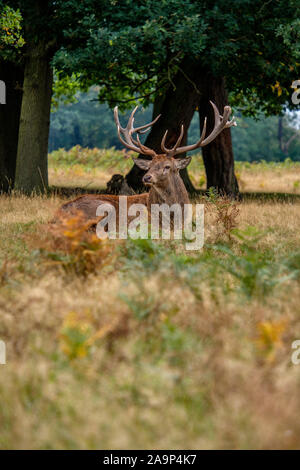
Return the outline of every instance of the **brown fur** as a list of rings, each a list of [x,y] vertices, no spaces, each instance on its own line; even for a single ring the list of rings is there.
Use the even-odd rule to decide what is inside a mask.
[[[127,196],[128,209],[133,204],[142,204],[146,206],[150,216],[152,204],[166,204],[170,206],[176,203],[181,205],[182,210],[184,205],[189,203],[188,195],[183,182],[179,174],[179,170],[185,168],[191,161],[191,157],[179,158],[174,158],[175,156],[206,145],[212,141],[224,129],[236,125],[234,118],[230,121],[228,119],[232,109],[228,106],[225,106],[223,116],[221,116],[215,104],[210,102],[214,110],[215,120],[212,132],[206,137],[206,119],[204,124],[202,134],[199,140],[196,144],[180,147],[184,134],[184,129],[182,124],[179,137],[173,148],[169,149],[165,147],[165,143],[168,131],[166,131],[161,143],[161,148],[166,153],[158,155],[154,150],[147,147],[140,142],[139,133],[146,129],[148,130],[161,116],[157,116],[151,123],[135,128],[134,127],[134,117],[137,107],[132,112],[125,128],[121,127],[118,114],[118,106],[113,110],[119,138],[123,145],[131,150],[151,157],[152,160],[134,159],[136,165],[140,168],[147,171],[143,178],[144,184],[150,186],[149,194],[145,193],[140,195]],[[119,197],[114,195],[88,195],[81,196],[63,205],[56,216],[66,213],[76,211],[81,211],[87,220],[93,220],[96,216],[96,211],[99,204],[108,202],[114,206],[118,215],[119,207]],[[136,140],[132,137],[136,133]]]
[[[187,166],[191,159],[188,158],[176,159],[168,157],[165,155],[157,155],[151,160],[144,160],[140,159],[136,160],[136,164],[148,170],[143,179],[144,183],[151,186],[149,193],[137,194],[138,195],[127,196],[127,205],[128,209],[132,204],[142,204],[146,206],[150,215],[152,204],[166,204],[171,205],[178,202],[182,207],[189,202],[189,197],[183,182],[179,174],[179,169]],[[102,203],[109,203],[114,206],[118,215],[119,203],[119,196],[115,195],[103,194],[96,195],[90,194],[82,195],[62,205],[56,214],[53,221],[55,221],[67,215],[80,211],[86,220],[92,220],[96,218],[96,211],[98,206]],[[152,179],[147,184],[147,177]]]

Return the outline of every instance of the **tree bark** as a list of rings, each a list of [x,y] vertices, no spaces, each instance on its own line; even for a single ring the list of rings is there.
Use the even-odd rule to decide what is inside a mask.
[[[22,89],[24,74],[24,67],[7,61],[0,61],[0,78],[4,81],[6,90],[6,104],[0,104],[0,192],[10,192],[14,185],[16,165],[18,141],[19,126],[22,96]]]
[[[17,158],[15,188],[27,194],[31,194],[33,192],[42,193],[46,191],[48,187],[48,164],[47,160],[48,152],[48,144],[52,87],[52,71],[50,67],[50,60],[46,53],[45,45],[42,41],[37,44],[29,45],[26,56],[24,77],[23,92],[19,133],[19,138]]]
[[[239,197],[239,192],[238,183],[234,173],[234,159],[232,146],[231,133],[231,129],[225,129],[215,140],[208,145],[202,148],[203,157],[207,179],[207,189],[213,187],[221,194],[225,194],[231,197]],[[205,117],[207,116],[207,135],[212,131],[214,122],[214,116],[212,108],[209,102],[211,100],[216,104],[221,113],[223,113],[224,106],[228,104],[228,97],[225,85],[225,80],[222,78],[217,78],[208,73],[203,72],[202,77],[201,96],[199,105],[200,127],[202,130]]]
[[[144,144],[153,149],[158,153],[161,153],[161,140],[167,128],[169,130],[165,146],[170,147],[174,145],[180,133],[180,125],[183,124],[185,130],[182,145],[185,145],[187,138],[187,132],[194,113],[199,101],[199,93],[198,86],[200,83],[201,77],[199,73],[199,67],[195,64],[188,61],[184,61],[174,80],[174,85],[171,85],[163,96],[157,96],[154,104],[153,113],[153,119],[160,113],[161,117],[151,130]],[[134,165],[126,176],[126,180],[129,186],[137,192],[146,190],[142,182],[142,178],[145,172]],[[186,168],[180,172],[188,192],[192,193],[196,191],[189,177]],[[140,157],[145,158],[142,154]]]

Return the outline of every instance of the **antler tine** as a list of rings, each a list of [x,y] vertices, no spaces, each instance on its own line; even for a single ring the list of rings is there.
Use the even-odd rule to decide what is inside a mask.
[[[122,136],[121,135],[121,128],[118,124],[117,129],[119,139],[123,145],[129,149],[137,152],[140,153],[140,149],[136,146],[135,145],[124,140]]]
[[[155,122],[156,122],[159,117],[159,115],[155,120],[149,124],[147,124],[136,129],[135,130],[133,126],[134,122],[134,115],[138,108],[138,106],[135,107],[131,113],[126,127],[124,129],[120,124],[118,112],[118,105],[114,109],[114,118],[116,123],[118,135],[119,139],[124,146],[138,153],[142,153],[142,154],[154,156],[155,154],[154,150],[152,150],[145,146],[140,143],[139,138],[137,142],[133,139],[132,134],[142,129],[147,128]]]
[[[214,110],[215,122],[215,123],[225,122],[225,128],[231,127],[232,125],[236,126],[236,124],[234,116],[233,116],[231,120],[228,120],[229,117],[231,113],[231,109],[230,106],[225,106],[223,115],[222,117],[219,113],[219,111],[215,104],[211,101],[210,102]]]
[[[211,106],[212,105],[214,111],[215,121],[214,128],[210,135],[205,139],[201,142],[201,146],[205,146],[207,145],[215,139],[223,130],[223,129],[228,128],[232,126],[236,126],[236,121],[235,123],[234,117],[230,122],[228,119],[231,113],[231,107],[229,106],[225,106],[224,109],[223,116],[220,116],[218,109],[215,104],[211,101],[210,102]]]
[[[220,122],[226,114],[226,123],[228,119],[227,113],[228,109],[228,106],[226,106],[224,107],[224,111],[223,116],[221,116],[219,111],[216,105],[210,100],[210,103],[213,108],[214,114],[215,126],[220,123]],[[230,107],[229,110],[230,111]],[[228,113],[230,114],[230,112]]]
[[[204,139],[206,134],[207,122],[207,117],[205,117],[203,125],[202,134],[201,132],[200,140],[196,143],[198,144],[202,143]]]
[[[131,114],[131,115],[126,128],[123,128],[120,124],[118,112],[118,107],[117,105],[114,109],[114,118],[116,123],[118,135],[119,139],[123,145],[131,150],[135,151],[139,153],[140,151],[138,147],[133,144],[130,138],[129,131],[128,131],[130,119],[131,121],[136,110],[135,108]],[[125,141],[121,135],[120,134],[122,133],[125,139]]]
[[[184,133],[184,127],[185,126],[181,125],[181,129],[180,134],[175,144],[171,149],[167,149],[165,145],[166,138],[168,133],[168,130],[165,132],[161,142],[161,147],[168,157],[172,157],[175,153],[177,148],[180,144],[182,140]]]
[[[176,151],[177,148],[180,144],[182,140],[184,133],[184,127],[185,126],[181,125],[181,129],[180,134],[174,147],[173,146],[173,151]]]
[[[156,123],[161,116],[161,114],[159,114],[154,120],[149,123],[139,127],[135,128],[134,132],[139,133],[144,133],[148,131],[151,127],[152,126]]]
[[[138,107],[137,105],[133,110],[131,114],[130,115],[127,126],[126,127],[126,128],[129,132],[130,134],[130,132],[133,128],[134,118],[135,112],[137,111]]]
[[[207,145],[215,139],[225,128],[229,128],[237,125],[234,117],[230,120],[228,120],[231,112],[231,106],[225,106],[224,109],[223,116],[221,116],[217,107],[211,100],[210,102],[214,111],[214,118],[215,120],[214,127],[211,133],[205,138],[206,133],[207,117],[205,119],[201,136],[199,141],[194,144],[182,147],[178,147],[175,151],[172,156],[190,151]]]
[[[167,153],[168,151],[169,150],[165,147],[165,143],[168,132],[168,130],[166,130],[162,139],[161,144],[161,148],[163,152]]]
[[[117,128],[120,128],[121,130],[121,127],[118,114],[118,106],[115,106],[114,111],[114,118]]]
[[[156,155],[155,151],[150,149],[142,144],[140,141],[139,135],[137,133],[137,141],[136,141],[132,139],[134,143],[137,143],[142,152],[146,154],[146,152],[152,152],[151,155]],[[149,154],[151,153],[147,153]]]
[[[147,147],[140,142],[139,134],[137,132],[136,141],[131,134],[136,133],[136,129],[132,129],[129,131],[129,135],[131,140],[136,147],[137,145],[140,150],[140,153],[147,155],[155,156],[156,154],[157,153],[153,150]]]

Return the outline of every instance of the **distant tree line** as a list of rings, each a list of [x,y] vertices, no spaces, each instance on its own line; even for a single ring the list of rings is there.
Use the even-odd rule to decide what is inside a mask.
[[[49,145],[49,152],[63,147],[67,150],[76,145],[91,148],[107,148],[114,147],[118,149],[123,147],[118,139],[112,111],[108,106],[97,102],[97,88],[87,93],[77,93],[76,98],[78,102],[62,104],[55,108],[51,114],[51,119]],[[266,117],[261,115],[259,120],[248,117],[238,117],[238,125],[232,132],[232,136],[235,159],[239,161],[282,161],[288,158],[295,161],[300,161],[300,130],[296,129],[297,123],[292,115],[287,114],[283,117],[279,116]],[[199,137],[199,120],[198,113],[195,113],[190,125],[188,135],[188,141],[195,142]],[[150,122],[152,115],[152,107],[151,105],[144,110],[140,107],[140,111],[137,115],[137,120]],[[128,119],[129,111],[123,114],[124,123]]]
[[[151,104],[153,118],[161,113],[161,119],[151,128],[145,144],[158,152],[164,130],[169,129],[166,146],[170,147],[177,141],[180,125],[184,123],[183,145],[196,111],[199,116],[199,128],[203,130],[204,120],[208,116],[207,133],[211,132],[214,119],[210,101],[214,102],[222,113],[225,105],[231,104],[245,117],[282,116],[287,108],[293,110],[300,109],[291,100],[291,83],[300,77],[300,11],[299,0],[237,0],[233,3],[225,0],[145,0],[134,2],[130,0],[16,0],[0,0],[0,77],[7,85],[7,105],[0,105],[0,190],[8,192],[13,188],[28,194],[47,191],[48,183],[47,159],[51,100],[53,92],[69,90],[70,94],[74,93],[78,81],[82,92],[93,86],[98,86],[98,101],[112,108],[117,104],[121,110],[129,110],[138,103],[146,108]],[[234,197],[238,196],[239,188],[234,172],[234,157],[230,129],[226,129],[202,151],[208,186]],[[281,119],[277,132],[282,154],[290,153],[298,140],[292,136],[285,140],[284,123]],[[142,171],[135,164],[126,176],[127,183],[135,190],[143,190]],[[71,132],[84,142],[86,136],[82,129],[82,121],[78,118]],[[191,193],[194,188],[184,168],[181,175],[187,188]],[[97,133],[97,123],[86,129],[95,140]],[[89,114],[93,114],[93,108],[89,104]],[[264,140],[260,148],[267,149]]]

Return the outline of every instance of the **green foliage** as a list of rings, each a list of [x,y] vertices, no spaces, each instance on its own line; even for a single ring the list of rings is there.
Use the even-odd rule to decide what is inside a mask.
[[[149,104],[157,87],[162,90],[172,82],[172,77],[177,71],[184,54],[199,57],[205,46],[205,23],[198,5],[192,1],[173,0],[165,1],[154,0],[133,3],[127,0],[115,2],[107,2],[102,12],[102,17],[99,22],[93,23],[89,30],[90,36],[87,41],[72,49],[61,49],[55,57],[55,63],[59,69],[70,75],[74,71],[80,71],[82,79],[87,85],[100,84],[99,97],[102,102],[107,101],[118,103],[123,108],[128,107],[125,102],[129,100],[133,105],[135,95],[146,95],[143,101],[144,106]]]
[[[76,93],[80,91],[81,88],[78,74],[73,73],[71,76],[63,76],[61,77],[59,72],[54,73],[54,79],[52,91],[53,94],[52,99],[52,108],[54,112],[62,104],[76,103],[77,101]]]
[[[128,171],[131,165],[131,160],[125,157],[124,151],[116,151],[114,148],[105,150],[96,148],[92,149],[86,149],[76,145],[67,152],[63,148],[52,152],[49,156],[49,163],[54,168],[62,167],[68,169],[70,169],[75,166],[84,167],[81,171],[89,171],[100,168],[103,170],[107,170],[107,169],[124,173],[124,172]]]
[[[282,37],[285,44],[289,47],[293,47],[295,51],[295,56],[300,59],[300,21],[299,17],[293,21],[287,24],[283,24],[278,27],[277,34],[278,37]],[[297,11],[299,12],[299,4],[298,7]]]
[[[97,87],[91,88],[88,93],[77,93],[73,97],[74,103],[63,104],[64,99],[68,99],[68,91],[64,88],[70,86],[70,94],[76,89],[78,83],[76,77],[72,82],[64,83],[64,78],[55,85],[55,103],[59,103],[59,107],[51,115],[51,122],[49,142],[49,152],[63,147],[68,150],[77,145],[84,147],[93,148],[97,147],[102,149],[114,147],[121,150],[123,147],[118,138],[112,112],[107,105],[100,105],[97,99]],[[251,118],[237,117],[238,125],[232,133],[233,146],[236,161],[283,161],[288,157],[295,161],[300,159],[300,138],[293,139],[286,154],[280,148],[278,137],[278,117],[272,117],[266,118],[260,114],[258,121]],[[97,155],[90,154],[87,160],[83,153],[75,150],[69,153],[61,152],[51,154],[51,161],[72,164],[81,163],[97,167]],[[286,143],[296,131],[297,119],[293,119],[288,113],[283,120],[283,139]],[[199,118],[196,112],[189,128],[188,142],[193,143],[199,139]],[[152,107],[145,109],[140,109],[137,114],[137,123],[143,123],[151,120],[152,112]],[[120,163],[124,158],[121,154],[111,153],[106,157],[111,160],[113,166],[116,158],[120,158]],[[129,115],[128,111],[121,118],[121,122],[126,122]],[[201,161],[197,160],[193,164],[199,165]],[[101,162],[107,159],[102,154]],[[57,87],[61,92],[57,91]]]
[[[227,246],[223,245],[213,247],[213,249],[222,254],[223,258],[217,261],[220,267],[234,278],[241,293],[250,298],[255,295],[259,297],[264,298],[274,290],[274,288],[294,277],[295,274],[293,270],[287,273],[285,267],[285,263],[276,261],[274,252],[263,251],[258,249],[258,244],[262,239],[264,235],[254,227],[248,227],[244,230],[240,230],[236,229],[232,232],[239,241],[239,249],[240,253],[237,253]]]
[[[274,161],[281,162],[285,161],[287,157],[294,161],[299,161],[300,157],[300,136],[293,140],[285,153],[281,150],[278,138],[278,132],[279,118],[274,116],[267,119],[261,115],[259,120],[239,117],[237,119],[238,126],[232,133],[233,146],[236,160],[253,162],[254,161]],[[283,122],[283,138],[284,142],[288,142],[291,137],[298,132],[295,127],[291,127],[295,124],[291,120],[290,115],[285,115]]]
[[[294,273],[294,277],[298,279],[299,281],[300,277],[300,252],[298,251],[295,252],[290,254],[287,259],[286,261],[286,265],[288,269]]]
[[[264,0],[240,0],[230,4],[224,0],[199,2],[194,0],[145,0],[133,3],[129,0],[106,1],[87,0],[83,2],[67,1],[45,2],[41,10],[33,0],[18,2],[11,0],[5,7],[1,1],[2,14],[0,24],[1,55],[6,55],[23,47],[24,39],[28,43],[43,40],[50,57],[55,54],[54,61],[60,79],[55,83],[55,106],[59,98],[72,99],[77,88],[86,89],[92,85],[98,85],[99,100],[113,105],[117,103],[124,108],[132,106],[138,96],[142,96],[141,101],[146,106],[173,84],[173,77],[178,72],[185,75],[184,64],[185,59],[199,63],[207,70],[226,77],[228,89],[231,93],[232,102],[246,114],[256,115],[259,110],[266,114],[279,113],[290,98],[292,81],[298,78],[299,62],[299,6],[295,0],[279,0],[269,9]]]
[[[162,263],[165,259],[168,251],[161,243],[157,243],[149,238],[150,239],[128,239],[124,248],[122,252],[122,258],[124,265],[123,270],[126,272],[129,268],[130,272],[135,265],[137,275],[140,276],[141,271],[148,272],[152,272],[156,270],[160,267]]]
[[[98,22],[94,19],[90,26],[87,40],[60,50],[54,59],[58,68],[68,75],[75,71],[80,71],[83,82],[89,86],[96,83],[100,86],[99,99],[112,105],[116,103],[124,107],[130,107],[139,96],[144,105],[148,104],[173,84],[173,77],[179,70],[184,74],[184,59],[201,63],[204,71],[211,70],[216,76],[226,76],[228,89],[232,94],[232,102],[249,115],[256,115],[259,111],[266,114],[279,113],[291,96],[290,84],[296,79],[299,68],[297,44],[292,39],[299,34],[298,12],[299,8],[295,0],[278,0],[270,9],[264,0],[240,0],[230,3],[224,0],[203,2],[180,0],[163,1],[159,0],[147,0],[132,3],[128,0],[106,3]]]
[[[299,241],[297,237],[298,223],[289,228],[284,217],[275,219],[271,233],[264,237],[262,232],[252,228],[237,232],[232,242],[225,245],[204,246],[203,251],[192,253],[148,240],[141,242],[128,240],[123,255],[110,260],[110,274],[102,272],[91,275],[85,283],[75,271],[67,281],[58,268],[51,268],[38,258],[33,268],[20,278],[15,265],[16,244],[30,228],[30,238],[40,239],[44,233],[40,226],[30,227],[37,215],[45,221],[50,218],[58,200],[11,197],[2,197],[1,258],[8,256],[10,281],[1,286],[1,338],[7,342],[9,358],[5,379],[0,386],[1,401],[6,404],[0,410],[2,429],[0,442],[2,448],[98,449],[101,429],[101,447],[181,448],[183,440],[191,448],[207,447],[214,448],[298,447],[297,434],[299,401],[295,402],[298,377],[290,363],[292,343],[299,333],[297,297],[299,293]],[[280,209],[287,214],[296,207],[287,209],[287,204],[257,204],[249,209],[246,201],[244,208],[248,220],[254,217],[260,226],[265,226],[266,213],[272,224],[272,211]],[[286,416],[286,392],[294,394]],[[292,440],[281,440],[286,428],[291,429]],[[20,216],[28,222],[14,224]],[[154,270],[146,260],[147,255],[152,259]],[[277,284],[272,286],[272,272]],[[22,248],[20,256],[27,257]],[[120,300],[120,292],[127,294]],[[126,269],[118,275],[126,263]],[[255,381],[246,379],[255,376]]]
[[[115,147],[119,149],[124,149],[118,138],[112,111],[105,105],[100,105],[97,99],[97,87],[91,88],[88,93],[77,93],[72,97],[73,92],[76,90],[78,83],[76,77],[71,83],[66,77],[66,84],[63,77],[55,85],[54,105],[60,105],[51,115],[51,121],[49,141],[49,151],[64,148],[68,150],[75,145],[92,148],[106,148]],[[137,116],[137,122],[143,123],[151,120],[151,109],[140,110]],[[127,112],[121,119],[125,122],[129,115]],[[67,100],[67,104],[62,103]]]
[[[152,313],[155,306],[154,300],[154,296],[149,295],[144,292],[139,294],[139,296],[129,297],[125,294],[120,294],[120,298],[125,302],[136,319],[142,320],[148,317]]]
[[[1,23],[0,24],[0,52],[4,59],[24,61],[27,50],[33,46],[39,44],[42,46],[41,53],[46,56],[51,60],[56,51],[64,46],[69,47],[71,43],[75,47],[87,40],[89,36],[93,26],[99,25],[99,14],[101,17],[105,3],[110,3],[109,0],[100,3],[96,0],[86,0],[82,2],[77,2],[73,0],[57,0],[54,2],[50,0],[45,0],[42,2],[35,0],[6,0],[4,7],[4,2],[0,0]],[[19,54],[16,53],[16,49],[21,49]],[[12,55],[11,52],[12,46],[14,50]],[[72,72],[69,77],[74,77]]]
[[[123,266],[124,280],[133,279],[139,292],[135,296],[121,295],[123,301],[124,300],[136,317],[142,319],[147,317],[158,310],[163,311],[167,306],[147,292],[145,278],[152,272],[157,272],[163,277],[165,271],[172,272],[172,280],[180,279],[191,291],[197,300],[201,300],[204,285],[209,286],[212,296],[217,299],[217,291],[221,289],[226,296],[234,292],[243,297],[250,298],[255,297],[263,299],[272,293],[275,289],[291,280],[299,277],[299,252],[292,254],[288,258],[277,256],[276,251],[258,247],[262,243],[266,234],[261,232],[255,227],[248,226],[245,230],[236,229],[232,230],[233,239],[231,243],[223,244],[215,244],[208,246],[204,252],[190,254],[182,253],[177,254],[169,247],[165,247],[150,240],[128,240],[125,245],[126,249],[121,260]]]
[[[9,6],[5,5],[0,1],[0,57],[5,60],[9,59],[16,58],[18,53],[20,49],[24,46],[25,42],[22,36],[22,17],[19,9],[15,10]]]

